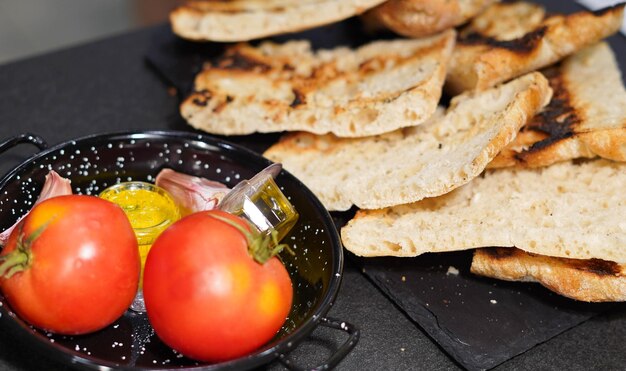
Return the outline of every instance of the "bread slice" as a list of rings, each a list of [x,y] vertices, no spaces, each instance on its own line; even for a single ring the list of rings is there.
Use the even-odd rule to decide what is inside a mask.
[[[522,2],[497,3],[490,6],[485,12],[473,19],[469,25],[461,31],[452,59],[445,89],[453,94],[472,89],[481,90],[531,71],[546,67],[587,46],[594,44],[618,31],[623,21],[625,3],[593,12],[583,11],[568,15],[554,15],[546,16],[543,8],[534,4]]]
[[[381,3],[385,0],[234,0],[230,1],[216,0],[207,1],[190,1],[172,11],[170,15],[170,21],[174,33],[186,39],[224,42],[245,41],[280,34],[294,32],[308,29],[342,20],[359,14]]]
[[[415,256],[428,252],[452,251],[491,246],[516,247],[528,252],[557,257],[580,259],[599,259],[626,264],[626,199],[623,194],[626,183],[626,164],[602,160],[595,160],[579,164],[564,162],[537,169],[522,169],[510,168],[488,171],[482,176],[448,194],[410,204],[377,210],[361,210],[340,230],[345,248],[360,256]]]
[[[257,47],[246,44],[240,44],[227,49],[225,54],[206,67],[195,79],[195,91],[181,105],[181,115],[194,127],[214,134],[237,135],[258,132],[279,132],[285,130],[301,130],[319,134],[332,133],[345,138],[380,134],[403,127],[418,125],[433,114],[441,96],[448,63],[455,40],[455,31],[449,31],[429,38],[417,40],[402,39],[372,42],[355,50],[343,47],[330,50],[312,51],[308,41],[291,41],[284,44],[264,43]]]
[[[489,164],[490,168],[512,166],[537,167],[575,158],[598,156],[617,161],[626,161],[626,93],[615,57],[608,44],[603,42],[587,48],[567,58],[558,66],[543,72],[549,79],[554,95],[549,105],[520,131],[520,135]]]
[[[559,294],[576,300],[590,302],[609,302],[626,301],[626,265],[598,259],[576,259],[558,258],[528,253],[518,249],[512,248],[495,247],[478,249],[474,252],[471,268],[471,272],[480,275],[510,281],[538,282],[549,289]]]
[[[521,127],[549,101],[551,92],[546,79],[540,73],[535,72],[493,89],[477,94],[464,94],[453,99],[445,115],[436,117],[424,124],[384,135],[353,139],[341,139],[331,135],[317,136],[305,133],[297,133],[286,136],[264,153],[267,158],[280,163],[309,187],[329,210],[347,210],[353,205],[366,209],[373,209],[417,201],[426,197],[438,196],[464,184],[480,174],[491,159],[512,140]]]
[[[409,37],[424,37],[463,24],[484,10],[488,6],[500,0],[389,0],[367,12],[364,16],[369,28],[387,28],[401,35]]]

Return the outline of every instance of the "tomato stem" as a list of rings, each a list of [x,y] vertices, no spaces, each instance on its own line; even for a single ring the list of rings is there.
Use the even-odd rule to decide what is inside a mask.
[[[278,232],[272,228],[269,230],[269,234],[260,232],[246,220],[242,218],[242,220],[250,225],[250,231],[247,230],[238,223],[228,218],[211,213],[212,214],[206,214],[225,223],[235,228],[244,235],[247,241],[248,251],[255,261],[263,265],[268,260],[278,254],[284,249],[293,255],[294,254],[287,244],[279,244],[278,237]]]
[[[20,224],[18,228],[18,233],[19,233],[15,249],[6,255],[0,257],[0,277],[7,279],[11,277],[15,274],[24,270],[29,266],[31,259],[31,248],[32,244],[41,234],[46,228],[47,224],[40,227],[28,236],[27,237],[23,231],[23,224]]]
[[[12,276],[16,273],[21,271],[25,269],[27,264],[29,260],[28,254],[19,250],[15,250],[10,253],[4,256],[0,257],[1,264],[0,265],[0,276],[6,279],[10,278]]]

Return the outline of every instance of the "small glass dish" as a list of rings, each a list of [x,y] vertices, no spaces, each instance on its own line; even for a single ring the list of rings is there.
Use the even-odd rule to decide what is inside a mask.
[[[120,206],[128,217],[137,238],[141,262],[141,274],[138,292],[130,308],[137,312],[145,312],[145,305],[143,301],[142,283],[145,262],[150,248],[159,235],[172,224],[180,218],[180,210],[167,191],[151,183],[136,181],[118,183],[101,192],[99,196]]]
[[[282,165],[277,163],[269,166],[257,174],[249,180],[244,180],[237,184],[221,201],[218,205],[219,209],[246,219],[262,234],[270,234],[274,229],[277,233],[277,242],[282,240],[297,222],[299,215],[295,208],[279,188],[274,179],[282,169]]]

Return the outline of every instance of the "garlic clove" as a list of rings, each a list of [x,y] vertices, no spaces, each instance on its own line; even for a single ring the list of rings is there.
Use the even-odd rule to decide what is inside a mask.
[[[181,214],[184,216],[195,212],[214,209],[221,200],[230,190],[229,188],[220,182],[214,181],[177,172],[171,169],[162,169],[157,176],[155,184],[164,189],[170,194],[181,210]]]

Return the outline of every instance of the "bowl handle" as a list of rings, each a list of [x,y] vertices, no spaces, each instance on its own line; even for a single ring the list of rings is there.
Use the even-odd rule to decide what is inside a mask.
[[[324,363],[315,367],[308,369],[314,371],[325,370],[329,370],[333,368],[352,350],[359,340],[360,334],[360,330],[350,323],[340,320],[328,317],[321,317],[319,323],[320,325],[331,328],[340,330],[348,333],[349,337]],[[279,358],[280,362],[287,368],[294,371],[301,371],[303,369],[295,365],[285,354],[281,354]]]
[[[48,145],[44,139],[37,135],[29,133],[22,133],[8,139],[0,143],[0,154],[14,147],[19,144],[24,143],[29,143],[37,146],[40,150],[44,150],[48,148]]]

